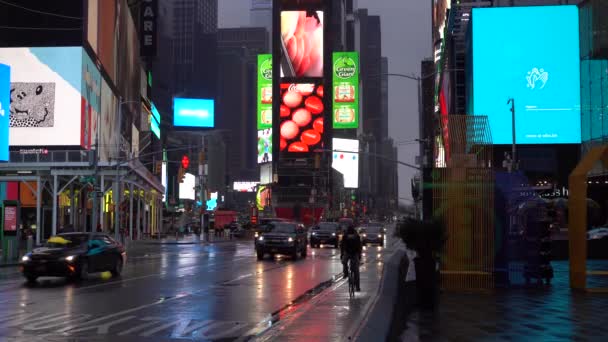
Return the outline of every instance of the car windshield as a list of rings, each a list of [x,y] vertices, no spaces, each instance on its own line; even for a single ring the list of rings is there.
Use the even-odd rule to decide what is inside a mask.
[[[80,246],[88,240],[88,234],[58,234],[60,235],[53,236],[48,239],[44,246],[52,248],[71,248]]]
[[[382,227],[380,226],[364,226],[363,229],[366,233],[379,233],[381,231]]]
[[[334,223],[320,223],[318,226],[318,230],[327,231],[335,231],[338,227],[338,225]]]
[[[274,222],[276,223],[272,223],[267,226],[267,232],[280,233],[295,233],[296,231],[296,224],[290,223]]]

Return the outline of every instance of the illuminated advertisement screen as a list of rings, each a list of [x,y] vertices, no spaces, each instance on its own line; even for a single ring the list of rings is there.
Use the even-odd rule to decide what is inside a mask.
[[[258,136],[257,153],[258,155],[257,160],[259,164],[263,163],[272,162],[272,128],[267,129],[258,131]]]
[[[256,195],[256,203],[258,210],[264,210],[265,207],[270,205],[271,203],[271,188],[267,186],[259,186]]]
[[[260,184],[264,185],[272,183],[273,178],[272,169],[272,164],[269,163],[260,165]]]
[[[334,87],[332,104],[333,122],[333,128],[339,129],[346,128],[358,128],[359,92],[359,57],[357,52],[337,52],[333,54],[333,87]]]
[[[233,185],[233,190],[239,192],[249,192],[251,193],[256,192],[256,187],[258,186],[259,182],[234,182]]]
[[[281,83],[281,90],[280,121],[280,151],[297,153],[310,152],[323,148],[324,116],[324,109],[323,98],[324,92],[323,85],[318,85],[310,83]]]
[[[151,112],[152,114],[150,118],[150,126],[151,130],[158,139],[160,139],[160,114],[154,104],[152,102],[151,107]]]
[[[174,127],[214,128],[214,100],[208,99],[178,98],[174,98],[173,104],[174,114]]]
[[[515,115],[516,143],[521,144],[544,144],[581,143],[581,133],[579,30],[577,6],[541,6],[537,7],[515,7],[473,8],[473,99],[472,110],[474,115],[488,115],[493,144],[512,144],[512,115],[507,101],[512,97],[515,101]],[[534,23],[529,26],[522,23]]]
[[[333,148],[332,157],[332,168],[343,174],[344,180],[344,188],[358,188],[359,184],[358,179],[359,181],[359,141],[352,139],[342,139],[334,138],[332,141]]]
[[[282,53],[281,64],[281,77],[323,77],[323,48],[324,34],[323,26],[324,24],[323,11],[283,11],[280,13],[281,19],[281,49]]]
[[[184,179],[183,182],[179,184],[179,198],[182,199],[195,200],[195,177],[193,174],[187,173],[184,175]]]
[[[9,128],[10,106],[10,67],[6,65],[0,64],[0,161],[9,161]]]
[[[262,55],[258,55],[258,67],[257,112],[257,126],[259,130],[264,129],[272,128],[272,54],[264,54]]]

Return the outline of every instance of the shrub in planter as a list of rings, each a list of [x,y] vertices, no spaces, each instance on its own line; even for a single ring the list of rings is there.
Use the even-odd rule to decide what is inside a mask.
[[[414,260],[416,271],[416,282],[418,305],[424,308],[433,308],[438,304],[439,286],[439,278],[437,267],[439,259],[447,238],[446,228],[442,221],[436,219],[423,221],[418,219],[408,218],[398,223],[396,234],[403,240],[407,247],[416,251],[417,256]]]

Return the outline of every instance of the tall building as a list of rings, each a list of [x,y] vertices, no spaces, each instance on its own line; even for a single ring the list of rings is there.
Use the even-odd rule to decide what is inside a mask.
[[[218,118],[216,127],[224,132],[222,136],[226,139],[227,157],[227,165],[226,169],[228,185],[235,181],[254,180],[260,178],[257,169],[256,93],[256,81],[257,55],[269,52],[269,36],[265,27],[253,27],[251,28],[228,28],[218,30],[218,84],[217,111],[223,114]]]
[[[269,37],[272,36],[272,0],[251,0],[250,17],[250,27],[262,27],[266,28],[267,32],[269,33]]]

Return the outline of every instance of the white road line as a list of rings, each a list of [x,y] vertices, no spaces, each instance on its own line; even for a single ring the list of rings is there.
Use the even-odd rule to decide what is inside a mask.
[[[21,327],[22,330],[27,331],[31,331],[46,330],[72,323],[76,323],[81,321],[85,321],[91,318],[91,315],[86,314],[82,315],[78,315],[74,318],[72,318],[72,314],[64,314],[54,318],[36,322],[30,322],[26,325]]]
[[[176,321],[174,321],[167,323],[163,324],[153,329],[147,331],[139,335],[140,336],[145,337],[149,337],[156,333],[167,329],[174,326],[179,326],[181,323],[180,319]]]
[[[71,334],[82,332],[93,329],[97,329],[97,334],[100,335],[108,334],[110,327],[118,324],[132,319],[136,317],[137,316],[125,316],[127,317],[120,318],[104,324],[99,325],[87,326],[93,321],[87,322],[86,326],[81,328],[75,329],[70,331]]]
[[[138,325],[134,327],[121,332],[117,334],[118,336],[122,336],[136,332],[156,325],[161,321],[162,321],[162,318],[156,317],[154,317],[155,321],[150,322]],[[144,319],[142,320],[149,320],[148,317]]]

